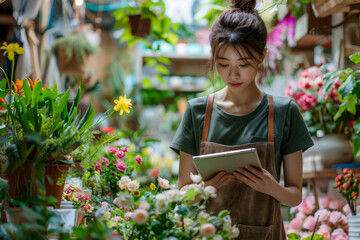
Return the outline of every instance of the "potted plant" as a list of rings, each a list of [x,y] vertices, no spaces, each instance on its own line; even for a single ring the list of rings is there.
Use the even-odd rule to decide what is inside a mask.
[[[116,10],[113,14],[116,19],[115,28],[124,28],[124,31],[120,41],[127,42],[131,45],[138,41],[146,42],[150,40],[163,40],[170,44],[175,45],[178,40],[177,35],[172,31],[177,25],[171,22],[170,18],[165,15],[165,5],[162,1],[144,0],[134,0],[126,7]]]
[[[304,153],[304,157],[309,157],[320,156],[323,167],[327,168],[339,163],[346,163],[353,160],[352,147],[350,143],[351,136],[352,122],[354,116],[349,113],[345,113],[339,118],[336,112],[341,108],[341,104],[338,92],[341,82],[337,81],[332,85],[327,84],[327,75],[325,66],[321,67],[315,66],[299,72],[299,80],[295,83],[290,83],[285,91],[285,95],[293,98],[299,107],[305,122],[315,142],[315,146]]]
[[[85,73],[85,64],[88,56],[94,53],[95,49],[84,36],[80,33],[75,32],[56,39],[52,46],[52,50],[58,55],[58,59],[59,69],[62,74],[71,76],[80,77],[84,77]]]

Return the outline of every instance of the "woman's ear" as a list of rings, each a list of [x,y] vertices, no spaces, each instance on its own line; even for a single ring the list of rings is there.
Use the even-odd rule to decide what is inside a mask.
[[[263,63],[264,60],[267,52],[267,48],[264,48],[263,52],[260,59],[260,64]]]

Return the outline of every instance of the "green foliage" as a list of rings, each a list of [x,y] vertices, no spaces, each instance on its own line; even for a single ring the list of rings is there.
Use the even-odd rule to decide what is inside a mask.
[[[174,31],[177,29],[177,24],[171,22],[170,18],[165,15],[165,5],[162,1],[144,0],[140,2],[136,2],[136,6],[130,5],[127,7],[121,8],[117,10],[113,13],[116,19],[115,28],[124,28],[123,34],[120,40],[122,42],[127,42],[132,45],[139,41],[143,42],[151,49],[150,41],[159,40],[163,40],[173,45],[177,44],[178,38]],[[131,28],[129,20],[129,16],[141,14],[141,18],[150,18],[151,22],[150,29],[150,33],[144,38],[139,37],[131,35]]]
[[[302,239],[301,239],[299,234],[293,233],[289,233],[291,234],[287,234],[287,239],[290,240],[324,240],[324,236],[318,234],[314,234]]]
[[[67,58],[66,60],[67,62],[73,57],[71,56],[75,56],[77,60],[79,60],[84,61],[87,57],[88,56],[94,53],[95,53],[95,49],[87,40],[82,34],[78,33],[71,33],[73,34],[66,35],[55,40],[55,41],[52,47],[52,51],[56,52],[60,49],[58,48],[62,48],[65,50]]]
[[[149,147],[150,146],[155,142],[160,142],[160,140],[151,137],[147,137],[143,136],[144,133],[146,129],[146,127],[142,127],[135,131],[134,131],[130,129],[123,129],[122,131],[130,141],[132,143],[135,145],[135,152],[141,152],[143,148]]]

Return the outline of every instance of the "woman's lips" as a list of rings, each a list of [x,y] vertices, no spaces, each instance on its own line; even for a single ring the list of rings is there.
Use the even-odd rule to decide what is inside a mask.
[[[242,83],[229,83],[230,86],[234,87],[238,87],[242,85]]]

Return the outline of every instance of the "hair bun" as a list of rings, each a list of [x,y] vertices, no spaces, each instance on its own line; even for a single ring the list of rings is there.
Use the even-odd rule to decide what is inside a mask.
[[[256,0],[232,0],[232,3],[231,8],[235,10],[244,11],[242,12],[252,13],[256,12],[255,8],[256,4]]]

